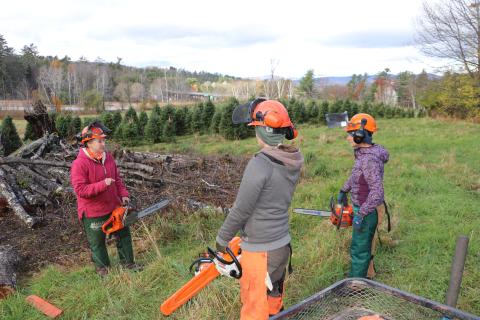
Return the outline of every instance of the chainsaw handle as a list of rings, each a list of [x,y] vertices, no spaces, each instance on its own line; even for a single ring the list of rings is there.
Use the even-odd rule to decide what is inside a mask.
[[[210,255],[221,263],[227,265],[235,264],[238,270],[238,273],[234,272],[231,272],[230,276],[234,277],[232,278],[240,279],[242,275],[242,268],[240,263],[232,251],[229,247],[226,247],[226,253],[231,257],[232,261],[228,261],[226,260],[216,252],[212,249],[210,247],[206,247]]]
[[[192,273],[192,268],[195,266],[197,266],[203,263],[213,263],[213,259],[209,258],[202,257],[204,258],[199,258],[194,261],[190,266],[189,268],[189,272]]]
[[[104,224],[102,226],[102,231],[107,235],[109,235],[117,230],[113,231],[115,223],[115,218],[112,214],[112,216],[110,216],[108,220],[106,220]]]
[[[109,219],[106,220],[102,226],[102,230],[106,235],[110,235],[115,232],[118,231],[124,227],[123,223],[124,219],[125,216],[128,211],[128,207],[117,207],[112,213],[109,218]]]
[[[234,272],[236,273],[232,272],[230,275],[236,279],[240,279],[242,276],[242,267],[240,263],[237,258],[229,247],[226,247],[226,252],[230,255],[238,270],[238,273]]]

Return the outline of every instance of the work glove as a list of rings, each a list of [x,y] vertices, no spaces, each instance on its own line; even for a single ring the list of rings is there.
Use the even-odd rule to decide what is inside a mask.
[[[355,230],[357,231],[361,231],[362,227],[363,217],[363,215],[357,213],[355,214],[354,215],[352,225]]]
[[[341,190],[338,195],[337,198],[337,203],[341,205],[347,205],[347,193]]]
[[[226,251],[226,247],[222,245],[217,242],[216,243],[216,249],[218,252],[225,253]]]

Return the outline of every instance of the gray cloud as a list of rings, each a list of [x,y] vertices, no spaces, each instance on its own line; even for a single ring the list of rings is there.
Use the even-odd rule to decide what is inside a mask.
[[[412,34],[407,31],[353,31],[355,32],[346,33],[333,37],[328,38],[325,40],[321,41],[322,44],[330,46],[361,48],[381,48],[404,47],[412,44]]]
[[[134,26],[117,28],[113,30],[91,31],[89,35],[99,40],[125,39],[129,39],[139,43],[149,44],[161,42],[176,42],[197,47],[241,47],[253,45],[259,43],[266,43],[274,41],[279,37],[275,34],[267,31],[261,31],[250,27],[233,29],[214,30],[203,28],[178,26],[174,25],[144,25],[142,26]]]

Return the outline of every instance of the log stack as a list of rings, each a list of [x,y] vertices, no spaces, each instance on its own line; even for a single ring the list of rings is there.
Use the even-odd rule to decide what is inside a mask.
[[[0,248],[0,300],[5,298],[16,290],[16,266],[19,261],[19,257],[13,247],[8,245],[2,245]]]

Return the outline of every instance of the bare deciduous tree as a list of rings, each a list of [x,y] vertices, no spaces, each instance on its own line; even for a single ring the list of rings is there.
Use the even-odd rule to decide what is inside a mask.
[[[416,41],[424,53],[429,56],[438,58],[447,59],[454,62],[468,73],[476,82],[480,86],[480,0],[443,0],[435,4],[431,4],[424,2],[422,16],[418,19],[418,23]]]

